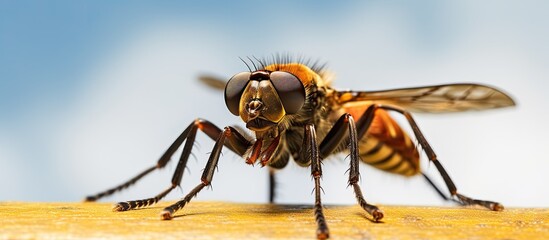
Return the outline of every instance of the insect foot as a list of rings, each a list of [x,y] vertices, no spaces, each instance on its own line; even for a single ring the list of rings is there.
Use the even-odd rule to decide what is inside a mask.
[[[172,212],[168,210],[163,210],[165,211],[162,211],[160,215],[162,221],[163,220],[169,220],[173,219],[173,215],[172,215],[173,213]]]

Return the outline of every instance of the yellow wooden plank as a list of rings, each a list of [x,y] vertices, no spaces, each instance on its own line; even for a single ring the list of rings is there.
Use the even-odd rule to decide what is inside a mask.
[[[291,205],[245,204],[214,202],[192,202],[182,210],[176,213],[172,221],[161,221],[158,215],[167,202],[148,208],[125,212],[111,212],[111,203],[36,203],[0,202],[0,239],[182,239],[314,239],[316,226],[311,206]],[[371,223],[367,214],[357,206],[327,206],[325,212],[332,239],[549,239],[549,209],[507,209],[501,212],[494,212],[482,209],[459,208],[381,206],[385,213],[385,217],[381,223]]]

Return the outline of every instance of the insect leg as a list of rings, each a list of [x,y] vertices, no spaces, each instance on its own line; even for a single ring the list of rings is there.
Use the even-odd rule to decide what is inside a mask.
[[[434,189],[440,197],[447,201],[448,201],[455,200],[447,196],[440,190],[438,186],[436,186],[434,182],[424,173],[421,173],[424,178]]]
[[[165,208],[161,213],[161,218],[164,220],[169,220],[173,218],[173,214],[177,211],[182,208],[205,187],[210,185],[213,178],[214,172],[216,168],[221,152],[224,143],[227,138],[233,136],[233,131],[236,132],[236,130],[230,127],[226,127],[219,135],[213,148],[207,163],[203,171],[201,179],[201,183],[188,193],[184,198],[177,202]]]
[[[455,196],[460,204],[465,205],[480,205],[495,211],[500,211],[504,208],[501,204],[496,202],[473,199],[458,193],[455,185],[446,171],[441,164],[433,150],[423,135],[411,114],[407,111],[393,106],[381,105],[371,105],[357,122],[359,139],[365,134],[375,115],[375,110],[379,108],[397,112],[405,116],[411,127],[416,138],[430,160],[434,164],[441,175],[450,192],[451,196]]]
[[[274,203],[275,196],[276,192],[276,182],[275,171],[271,168],[269,168],[269,203]]]
[[[116,191],[124,188],[132,184],[145,175],[153,170],[163,168],[168,163],[175,152],[185,140],[185,144],[179,161],[171,181],[171,186],[159,194],[152,198],[118,203],[113,209],[116,211],[124,211],[147,206],[155,203],[167,195],[170,191],[179,186],[189,157],[195,140],[197,130],[199,129],[206,133],[209,136],[214,139],[222,132],[220,129],[207,120],[197,119],[186,128],[183,132],[165,152],[158,161],[156,166],[150,168],[145,172],[135,177],[129,181],[119,186],[101,193],[95,196],[105,196],[105,193],[111,194]],[[238,154],[242,155],[250,144],[241,134],[234,134],[229,143],[232,143],[228,147]]]
[[[197,120],[188,126],[172,144],[161,157],[157,162],[155,166],[149,168],[135,177],[124,183],[120,185],[95,195],[90,196],[86,197],[86,201],[95,201],[101,198],[112,194],[116,192],[126,188],[134,184],[140,179],[149,173],[156,169],[163,168],[171,159],[171,157],[177,149],[178,149],[185,139],[187,139],[190,133],[193,132],[195,133],[191,135],[195,135],[196,131]]]
[[[358,139],[360,139],[357,134],[357,128],[354,120],[351,114],[345,113],[338,120],[330,130],[320,145],[321,157],[325,157],[332,153],[347,137],[349,138],[350,158],[351,158],[349,172],[349,179],[348,183],[353,186],[356,198],[360,206],[371,215],[376,222],[383,218],[383,212],[376,206],[368,204],[363,196],[361,189],[358,183],[360,177],[359,168],[359,162],[360,160],[358,146]],[[349,134],[347,136],[347,129]]]
[[[309,124],[305,126],[304,144],[304,148],[302,150],[302,154],[310,159],[311,159],[311,174],[314,179],[315,185],[315,204],[314,209],[315,217],[317,224],[317,239],[325,239],[329,238],[329,231],[323,212],[323,207],[321,202],[321,198],[320,191],[321,193],[320,179],[322,176],[321,162],[319,152],[319,148],[316,139],[316,131],[313,125]]]
[[[140,179],[148,174],[154,170],[157,169],[157,166],[152,166],[136,176],[124,183],[112,188],[94,195],[87,196],[84,201],[88,202],[92,202],[96,201],[101,198],[111,195],[116,192],[129,187],[130,186],[134,184]]]

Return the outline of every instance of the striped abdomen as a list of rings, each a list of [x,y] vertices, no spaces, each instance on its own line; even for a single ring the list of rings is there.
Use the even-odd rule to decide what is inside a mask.
[[[365,137],[360,140],[359,147],[360,155],[362,161],[372,166],[382,170],[398,174],[409,176],[419,173],[419,154],[417,148],[410,138],[391,117],[387,112],[382,109],[376,110],[374,119]],[[357,117],[356,111],[349,111],[355,119],[359,119],[361,112]]]

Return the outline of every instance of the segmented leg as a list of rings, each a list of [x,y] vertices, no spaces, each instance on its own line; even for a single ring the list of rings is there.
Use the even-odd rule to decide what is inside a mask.
[[[101,198],[111,195],[116,192],[120,191],[134,184],[143,177],[158,168],[158,165],[149,168],[144,171],[131,179],[117,186],[102,192],[98,193],[94,195],[87,196],[85,199],[86,202],[92,202],[96,201]]]
[[[269,168],[269,203],[274,203],[274,201],[276,193],[276,183],[275,172],[273,169]]]
[[[486,205],[490,205],[492,202],[480,200],[474,200],[479,202],[473,202],[469,201],[472,199],[461,199],[459,198],[464,196],[459,194],[457,195],[458,199],[457,200],[453,198],[449,197],[446,196],[434,183],[428,176],[423,173],[422,174],[426,180],[444,200],[448,201],[452,201],[457,203],[461,205],[482,205],[482,206]],[[503,210],[503,205],[502,208],[501,210]],[[495,211],[500,211],[498,210],[497,210]]]
[[[201,123],[200,121],[196,121],[188,127],[189,131],[184,137],[185,143],[181,156],[174,173],[171,181],[171,185],[169,188],[152,198],[142,199],[138,200],[134,200],[123,202],[119,202],[113,207],[113,211],[125,211],[149,206],[155,204],[163,198],[179,185],[181,181],[183,173],[187,163],[188,158],[190,155],[195,139],[198,127]],[[171,148],[173,145],[176,150],[181,143],[176,147],[172,144]],[[167,153],[174,150],[168,149]],[[167,158],[166,163],[170,158],[171,156]],[[184,133],[187,131],[185,129]]]
[[[183,151],[177,168],[172,179],[172,187],[160,194],[154,198],[132,201],[128,201],[127,204],[121,203],[121,206],[115,206],[113,210],[122,211],[132,209],[138,206],[144,206],[149,205],[159,200],[170,192],[174,188],[174,180],[178,175],[182,176],[183,170],[185,165],[196,134],[197,127],[203,120],[198,119],[189,125],[166,151],[157,162],[156,166],[151,167],[142,173],[126,182],[116,187],[92,196],[87,196],[86,201],[95,201],[102,197],[107,196],[130,186],[149,173],[156,169],[160,169],[166,166],[166,165],[171,159],[171,157],[186,139],[187,141],[185,148],[188,151]],[[183,165],[183,168],[179,167]],[[157,200],[156,197],[160,197]],[[146,205],[145,203],[151,203]],[[153,199],[152,202],[149,200]],[[187,158],[184,156],[187,155]]]
[[[321,157],[325,157],[331,154],[336,148],[338,146],[348,138],[349,142],[350,158],[349,179],[347,183],[353,187],[358,204],[373,217],[376,222],[383,218],[383,212],[377,207],[367,203],[358,184],[360,174],[359,171],[359,165],[360,157],[358,148],[359,138],[357,135],[357,129],[353,117],[347,113],[342,115],[330,130],[320,145],[320,149]]]
[[[199,129],[208,135],[210,138],[215,139],[222,131],[209,121],[201,119],[197,119],[186,128],[182,133],[166,151],[158,161],[156,165],[148,169],[142,173],[126,182],[116,187],[92,196],[87,197],[87,201],[94,201],[100,198],[114,193],[115,192],[128,187],[144,176],[156,169],[163,168],[170,160],[175,151],[185,142],[185,144],[175,171],[172,178],[170,187],[154,197],[145,199],[122,202],[118,203],[113,209],[115,211],[125,211],[148,206],[156,203],[159,201],[175,188],[180,185],[183,174],[195,140],[196,134]],[[233,133],[226,143],[229,149],[242,156],[250,145],[250,143],[246,138],[231,127],[228,127],[235,131]]]
[[[421,173],[424,178],[434,189],[440,197],[447,201],[451,201],[454,200],[455,202],[455,199],[448,197],[441,191],[439,187],[435,185],[435,184],[425,173]]]
[[[220,133],[217,139],[203,172],[201,179],[201,183],[188,193],[184,198],[177,202],[165,208],[161,213],[161,219],[166,220],[171,220],[175,212],[181,209],[194,197],[205,187],[210,185],[213,178],[214,173],[224,144],[227,137],[231,137],[233,136],[232,132],[237,130],[230,127],[226,127],[223,132]]]
[[[315,201],[314,210],[315,218],[317,225],[317,239],[325,239],[329,238],[329,231],[323,212],[323,207],[321,201],[321,191],[320,180],[322,176],[322,172],[318,145],[316,139],[316,133],[315,129],[313,125],[306,125],[305,127],[304,148],[302,149],[303,155],[308,157],[311,161],[311,174],[314,179],[315,187],[314,189],[315,193]]]
[[[427,141],[410,113],[402,109],[393,106],[377,105],[371,105],[357,122],[358,139],[361,139],[367,131],[371,124],[375,115],[375,111],[380,108],[397,112],[405,116],[413,131],[416,138],[430,160],[434,164],[444,180],[452,197],[456,197],[456,201],[463,205],[479,205],[495,211],[500,211],[504,209],[503,205],[496,202],[473,199],[458,193],[455,185],[446,171],[438,160],[436,155]]]

